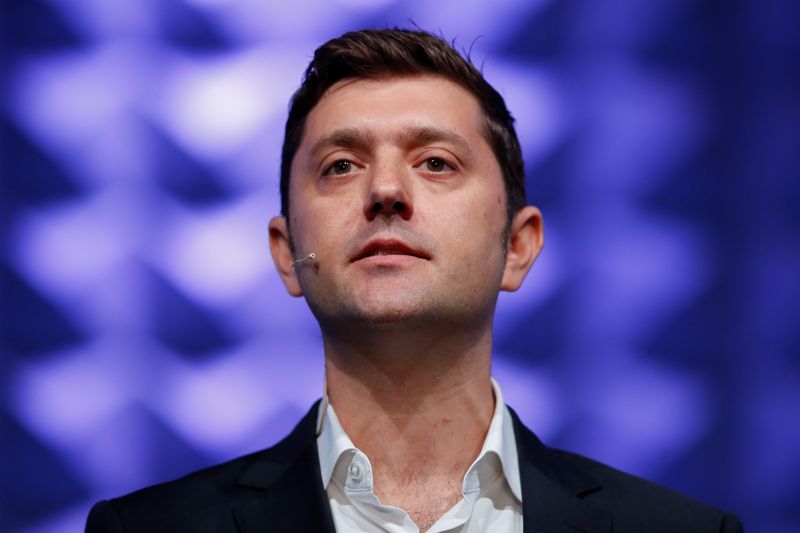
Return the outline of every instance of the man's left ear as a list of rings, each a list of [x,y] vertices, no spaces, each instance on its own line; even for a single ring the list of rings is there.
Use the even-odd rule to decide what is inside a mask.
[[[517,213],[512,220],[508,242],[508,248],[505,267],[501,283],[501,289],[508,291],[517,291],[541,250],[544,242],[542,216],[538,208],[531,206],[526,206]]]

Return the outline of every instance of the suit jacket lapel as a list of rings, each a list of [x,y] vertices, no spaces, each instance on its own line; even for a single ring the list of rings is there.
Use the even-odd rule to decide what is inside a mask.
[[[538,438],[523,425],[514,411],[509,409],[512,415],[519,462],[523,496],[523,515],[524,533],[544,531],[556,533],[582,531],[588,533],[611,532],[612,518],[606,511],[592,506],[589,495],[603,489],[593,478],[571,465],[558,453],[544,446]]]
[[[256,489],[254,496],[239,503],[232,509],[239,529],[244,533],[275,531],[307,531],[335,533],[329,504],[322,482],[315,436],[318,401],[289,436],[274,447],[267,450],[242,474],[238,481],[240,485]]]

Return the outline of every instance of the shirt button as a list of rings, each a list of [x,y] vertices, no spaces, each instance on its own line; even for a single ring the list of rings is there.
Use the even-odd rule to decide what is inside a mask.
[[[349,467],[349,474],[352,480],[356,482],[361,481],[363,473],[361,468],[357,463],[352,463]]]

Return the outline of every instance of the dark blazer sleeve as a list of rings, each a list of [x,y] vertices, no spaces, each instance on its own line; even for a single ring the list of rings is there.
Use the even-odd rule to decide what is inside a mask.
[[[114,509],[110,502],[104,500],[95,504],[92,508],[87,519],[85,533],[123,533],[124,529],[119,516]]]
[[[334,533],[334,528],[329,502],[324,492],[316,446],[316,426],[317,402],[290,435],[273,447],[195,472],[181,478],[145,488],[122,497],[101,501],[92,507],[86,523],[85,533],[255,533],[292,531],[322,533]]]
[[[688,496],[577,454],[548,447],[523,425],[514,411],[509,408],[513,420],[518,453],[523,496],[523,526],[526,533],[543,531],[564,533],[575,531],[598,533],[739,533],[743,531],[742,524],[735,515],[721,511]]]

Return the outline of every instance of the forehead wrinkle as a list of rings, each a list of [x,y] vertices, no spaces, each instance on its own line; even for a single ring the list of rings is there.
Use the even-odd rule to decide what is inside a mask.
[[[352,127],[340,128],[335,130],[328,134],[324,135],[315,142],[312,147],[310,152],[312,157],[316,157],[321,152],[328,148],[334,147],[341,148],[360,148],[372,143],[373,137],[369,132]]]
[[[412,146],[416,147],[438,142],[444,142],[455,146],[460,149],[468,152],[470,148],[469,142],[465,138],[451,130],[427,126],[412,126],[404,128],[396,134],[391,135],[391,139],[399,146]],[[315,157],[324,150],[332,147],[353,149],[367,147],[375,141],[375,136],[368,130],[352,127],[337,129],[330,133],[323,136],[315,142],[311,149],[311,156]]]

